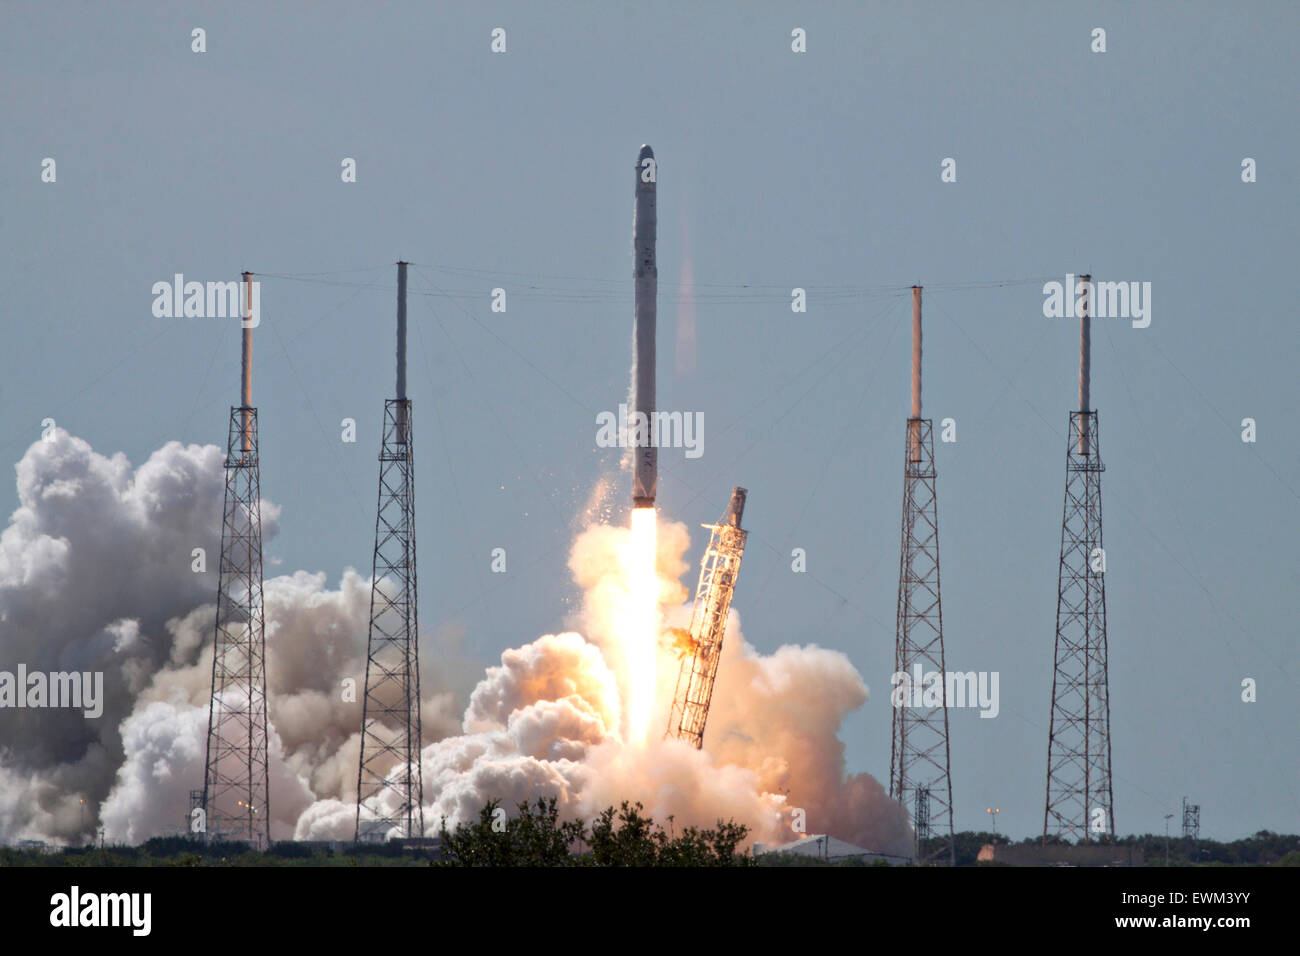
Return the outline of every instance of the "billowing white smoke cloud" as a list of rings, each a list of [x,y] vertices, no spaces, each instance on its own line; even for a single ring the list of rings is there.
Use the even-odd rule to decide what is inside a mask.
[[[223,495],[222,456],[217,448],[167,443],[135,471],[121,454],[108,458],[94,452],[88,444],[58,429],[49,440],[34,443],[16,467],[20,505],[0,536],[0,668],[12,671],[21,663],[30,671],[103,671],[105,698],[102,717],[87,720],[78,709],[0,710],[0,793],[22,797],[0,800],[0,839],[34,837],[68,838],[89,829],[123,759],[120,726],[154,675],[172,660],[166,621],[212,599],[216,582],[191,570],[191,551],[198,546],[214,556]],[[279,511],[270,505],[263,512],[264,527],[274,535]],[[81,831],[83,798],[88,829]]]
[[[598,524],[577,536],[569,564],[586,598],[568,633],[543,636],[517,649],[507,650],[473,691],[463,719],[463,733],[429,745],[423,752],[426,827],[475,820],[486,801],[497,798],[510,813],[521,802],[554,796],[565,815],[590,819],[606,806],[640,800],[655,819],[707,828],[729,818],[750,826],[752,840],[776,844],[798,838],[791,824],[801,820],[809,832],[828,832],[869,848],[903,855],[912,838],[904,810],[869,775],[845,775],[842,743],[835,737],[843,716],[866,702],[867,689],[844,654],[815,647],[782,646],[773,656],[761,656],[744,641],[734,610],[730,618],[703,751],[675,739],[628,746],[619,734],[619,646],[615,632],[622,581],[618,554],[628,530]],[[669,625],[689,624],[688,591],[681,583],[689,540],[683,523],[660,524],[658,566]],[[298,819],[298,838],[346,838],[351,834],[352,809],[343,803],[324,800]],[[667,641],[659,655],[656,728],[664,728],[679,661]]]
[[[173,824],[186,824],[190,790],[202,784],[208,716],[205,708],[155,701],[138,708],[121,726],[126,759],[117,775],[114,788],[102,806],[100,815],[108,839],[134,844],[158,835],[157,817],[160,811],[174,810]],[[292,833],[292,820],[314,800],[306,784],[282,758],[280,739],[273,731],[269,742],[272,756],[269,786],[276,816],[272,826],[272,839],[287,839]]]
[[[36,441],[16,466],[20,506],[0,536],[0,671],[25,664],[29,671],[103,671],[105,700],[102,717],[87,720],[80,710],[0,708],[0,843],[31,837],[66,842],[88,837],[102,819],[107,839],[134,842],[185,825],[191,789],[202,787],[224,482],[221,450],[169,442],[135,470],[123,456],[103,457],[82,440],[57,429],[51,441]],[[325,575],[302,572],[265,581],[269,721],[272,726],[272,836],[291,837],[301,810],[321,796],[355,800],[361,704],[344,700],[343,679],[362,684],[370,583],[349,569],[335,591],[325,587]],[[458,728],[453,696],[430,679],[422,706],[426,739],[435,739]],[[263,538],[269,542],[278,531],[279,507],[262,500]],[[194,548],[206,551],[206,573],[192,571]]]
[[[123,456],[104,457],[60,430],[51,442],[34,443],[17,466],[20,505],[0,537],[0,670],[24,662],[30,670],[101,670],[105,676],[104,716],[90,721],[74,710],[0,710],[0,843],[30,836],[67,842],[88,836],[101,821],[108,839],[135,842],[184,825],[191,791],[202,783],[223,485],[221,450],[169,442],[134,471]],[[509,812],[520,802],[553,794],[567,814],[586,817],[623,800],[640,800],[656,819],[706,827],[729,817],[750,826],[753,840],[781,843],[794,837],[789,823],[801,809],[809,832],[828,832],[869,848],[904,853],[911,837],[904,813],[869,775],[846,776],[838,729],[843,716],[865,702],[867,690],[847,658],[834,650],[787,646],[765,657],[745,643],[734,611],[729,625],[703,751],[659,738],[679,662],[667,641],[660,649],[653,743],[631,747],[619,735],[625,671],[617,635],[623,529],[595,523],[575,539],[569,565],[585,600],[566,633],[544,636],[504,653],[473,689],[462,717],[428,634],[422,636],[425,815],[428,827],[474,819],[487,799],[500,799]],[[353,830],[369,582],[349,569],[335,591],[322,574],[294,573],[265,581],[274,838],[350,838]],[[686,626],[689,535],[681,523],[662,523],[659,530],[658,568],[666,625]],[[263,501],[263,535],[268,542],[277,531],[278,508]],[[209,571],[193,572],[191,551],[205,548]],[[348,677],[358,685],[352,701],[341,690]]]

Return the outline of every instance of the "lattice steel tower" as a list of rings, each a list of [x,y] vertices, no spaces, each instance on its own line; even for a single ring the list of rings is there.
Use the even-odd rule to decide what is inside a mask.
[[[1044,829],[1044,840],[1053,835],[1084,841],[1114,837],[1110,736],[1105,588],[1104,584],[1105,556],[1102,539],[1101,464],[1097,412],[1090,409],[1090,320],[1091,276],[1081,275],[1080,312],[1079,411],[1070,412],[1058,585],[1058,596]]]
[[[412,403],[406,396],[406,262],[398,262],[397,398],[386,400],[380,463],[376,532],[372,570],[372,591],[364,699],[355,836],[359,840],[376,828],[381,836],[424,837],[421,755],[421,700],[419,671]]]
[[[890,794],[911,811],[916,833],[916,861],[955,864],[950,773],[948,716],[945,704],[946,676],[941,611],[936,481],[931,420],[921,418],[921,287],[913,286],[913,341],[911,395],[911,418],[907,421],[896,639],[895,673],[903,678],[893,695]],[[931,672],[938,675],[939,704],[926,705],[922,682]],[[937,835],[941,843],[927,848],[927,840]]]
[[[1190,804],[1187,797],[1183,797],[1182,822],[1183,838],[1194,840],[1199,839],[1200,819],[1200,806]]]
[[[701,747],[724,637],[728,614],[748,533],[740,527],[748,490],[737,486],[733,488],[728,508],[717,524],[702,526],[712,531],[710,542],[703,558],[689,633],[684,635],[685,641],[665,737],[674,737],[690,741],[697,749]]]
[[[251,403],[252,273],[244,273],[245,306],[242,343],[242,405],[231,408],[225,466],[226,480],[204,786],[201,798],[207,837],[247,841],[259,847],[270,846],[269,783],[263,595],[263,576],[257,412]]]

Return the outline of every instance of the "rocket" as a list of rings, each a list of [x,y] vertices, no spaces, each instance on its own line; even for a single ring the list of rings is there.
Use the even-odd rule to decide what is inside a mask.
[[[636,165],[633,238],[635,294],[634,305],[634,356],[632,389],[633,407],[630,419],[635,429],[633,508],[654,508],[657,488],[657,449],[652,440],[655,405],[655,368],[657,285],[656,240],[657,227],[656,194],[657,166],[652,148],[644,144],[640,149]]]

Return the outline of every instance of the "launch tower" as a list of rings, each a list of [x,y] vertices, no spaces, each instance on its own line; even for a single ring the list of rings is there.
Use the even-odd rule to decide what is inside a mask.
[[[241,406],[231,408],[225,466],[225,490],[204,785],[201,798],[206,836],[211,839],[243,840],[263,849],[270,845],[269,779],[263,593],[263,573],[257,409],[251,406],[252,273],[243,273],[245,297],[242,343],[242,375]]]
[[[1104,575],[1105,557],[1102,541],[1101,464],[1097,412],[1090,409],[1090,320],[1091,276],[1081,275],[1078,410],[1070,413],[1067,445],[1066,478],[1058,577],[1058,596],[1044,829],[1044,841],[1050,834],[1082,841],[1110,838],[1114,833],[1109,724],[1108,666]]]
[[[690,626],[676,683],[666,736],[690,741],[697,749],[701,748],[729,610],[747,536],[740,526],[748,490],[734,486],[727,510],[716,525],[703,525],[713,532],[703,560]]]
[[[921,418],[921,287],[913,286],[913,333],[911,415],[907,423],[896,637],[895,676],[904,682],[893,693],[890,794],[911,811],[916,834],[916,862],[955,864],[949,755],[949,732],[946,700],[941,696],[938,705],[925,705],[922,688],[915,686],[915,673],[938,675],[941,695],[946,694],[946,670],[942,629],[935,461],[933,451],[932,420]],[[941,842],[933,846],[931,837],[938,837]]]
[[[379,836],[424,837],[421,749],[421,704],[419,673],[412,402],[406,397],[406,262],[398,262],[397,398],[385,401],[375,541],[372,568],[372,588],[358,782],[356,840],[372,832]]]

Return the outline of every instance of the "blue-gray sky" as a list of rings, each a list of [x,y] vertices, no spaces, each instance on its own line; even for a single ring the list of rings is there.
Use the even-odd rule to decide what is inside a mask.
[[[8,4],[0,31],[3,299],[0,456],[15,463],[49,416],[105,454],[121,451],[136,465],[165,440],[221,444],[238,385],[238,335],[231,322],[153,318],[151,286],[179,272],[202,281],[234,278],[242,269],[317,280],[264,279],[253,388],[261,419],[263,493],[285,508],[267,571],[369,569],[382,401],[393,393],[394,260],[414,262],[412,296],[410,380],[417,424],[421,615],[425,629],[464,634],[464,652],[483,661],[561,625],[576,595],[564,563],[574,524],[594,485],[617,461],[595,445],[595,415],[625,400],[630,356],[632,167],[640,143],[659,156],[660,406],[704,412],[704,456],[662,451],[661,514],[696,527],[720,514],[732,483],[749,487],[750,543],[735,601],[747,640],[766,652],[785,642],[813,642],[847,652],[874,693],[843,727],[850,768],[887,777],[904,424],[908,411],[908,284],[926,285],[925,413],[957,420],[957,442],[937,445],[945,631],[949,668],[1000,672],[1001,715],[952,714],[952,776],[958,829],[982,828],[996,805],[1001,831],[1041,833],[1067,414],[1075,404],[1076,323],[1043,317],[1042,279],[1071,272],[1152,283],[1151,327],[1098,319],[1093,333],[1093,401],[1100,414],[1104,473],[1115,813],[1120,832],[1159,832],[1184,795],[1201,804],[1204,836],[1300,830],[1295,547],[1300,480],[1294,264],[1299,144],[1294,43],[1300,16],[1293,4],[415,4]],[[684,269],[694,279],[695,368],[676,362]],[[493,547],[507,548],[509,573],[490,573]],[[808,313],[790,312],[794,286],[808,289]],[[342,418],[357,419],[358,443],[340,442]],[[791,573],[793,547],[807,550],[808,574]],[[1107,52],[1090,52],[1092,28],[1106,29]],[[357,183],[340,182],[344,157],[357,160]],[[1245,677],[1258,680],[1258,703],[1241,702]],[[957,160],[957,182],[939,181],[943,158]],[[1257,161],[1258,182],[1242,183],[1242,158]],[[791,52],[793,28],[807,30],[807,53]],[[43,158],[57,160],[57,183],[41,182]],[[490,311],[495,286],[507,289],[507,312]],[[1244,417],[1257,420],[1258,442],[1242,443]],[[494,27],[506,30],[507,52],[489,50]],[[193,28],[206,30],[207,53],[191,52]]]

